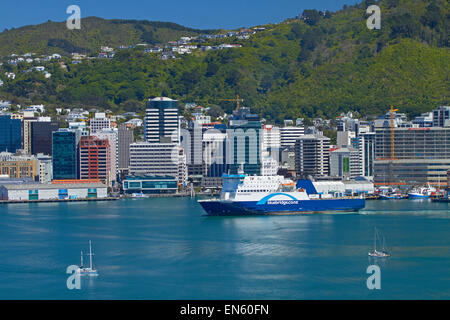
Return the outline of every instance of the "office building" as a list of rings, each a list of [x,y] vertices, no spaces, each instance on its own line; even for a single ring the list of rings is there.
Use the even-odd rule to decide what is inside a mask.
[[[337,147],[340,148],[347,147],[352,145],[351,143],[352,139],[356,137],[356,132],[352,131],[337,131]]]
[[[330,176],[334,177],[338,177],[344,180],[354,179],[355,178],[361,176],[361,170],[360,154],[359,150],[354,148],[349,147],[347,148],[342,148],[335,150],[330,153]]]
[[[178,169],[178,184],[181,186],[187,186],[188,176],[187,160],[186,155],[184,152],[183,148],[180,147],[179,150]]]
[[[201,174],[202,178],[221,177],[223,173],[226,173],[228,167],[226,161],[226,143],[227,133],[217,130],[213,131],[208,131],[204,133],[203,138],[202,144],[203,154],[203,164]]]
[[[204,176],[204,171],[203,144],[203,136],[207,129],[203,128],[200,124],[196,122],[192,122],[190,127],[188,128],[187,133],[183,130],[180,132],[183,133],[181,140],[181,144],[186,151],[186,156],[188,171],[188,176],[191,182],[196,186],[200,185],[201,181]]]
[[[36,158],[38,160],[39,180],[40,183],[45,184],[51,183],[53,179],[53,168],[52,157],[46,154],[38,154],[37,153]]]
[[[129,166],[130,154],[129,152],[131,143],[133,143],[134,139],[133,131],[128,128],[125,124],[121,124],[118,128],[118,170],[120,171],[124,170],[128,171]]]
[[[307,178],[308,176],[317,177],[329,175],[329,167],[330,145],[330,138],[320,135],[305,135],[296,140],[295,149],[295,168],[297,177],[303,178]]]
[[[226,154],[227,164],[229,164],[231,173],[237,173],[242,166],[244,172],[250,175],[259,175],[261,171],[261,160],[260,156],[261,138],[261,122],[258,115],[250,113],[250,109],[242,106],[240,109],[233,112],[233,116],[230,120],[230,130],[226,130],[228,134],[227,139]]]
[[[118,130],[107,129],[103,129],[91,134],[91,137],[96,137],[99,139],[108,140],[109,147],[107,148],[109,165],[108,163],[109,170],[109,174],[108,181],[113,182],[117,180],[118,166]]]
[[[53,132],[52,139],[53,174],[53,179],[59,180],[70,179],[79,179],[79,166],[78,143],[80,137],[80,133],[76,131],[72,131],[68,129],[60,129],[57,131]]]
[[[40,153],[48,155],[52,155],[52,137],[53,133],[59,129],[59,122],[43,121],[37,121],[35,122],[30,122],[31,128],[30,138],[31,138],[30,145],[31,143],[31,154],[36,154]]]
[[[21,120],[17,119],[13,119],[8,115],[0,115],[0,152],[6,151],[14,153],[22,147],[22,137]]]
[[[360,153],[361,173],[362,176],[372,181],[373,180],[374,172],[375,150],[375,132],[365,133],[360,135],[357,139],[358,139],[358,148]]]
[[[280,140],[281,148],[283,148],[296,145],[295,144],[296,140],[305,134],[305,130],[303,126],[287,126],[280,128]]]
[[[391,130],[388,128],[376,128],[375,133],[375,147],[374,182],[378,184],[392,184],[425,185],[428,183],[436,186],[443,185],[446,180],[446,173],[450,168],[450,128],[435,127],[429,128],[406,128],[394,128],[394,156],[391,155]]]
[[[262,131],[262,138],[261,153],[262,157],[266,157],[271,156],[277,160],[279,159],[278,154],[281,147],[281,135],[280,128],[276,126],[270,125],[264,125]]]
[[[144,125],[144,140],[151,143],[171,143],[169,142],[178,143],[179,141],[179,117],[178,102],[179,101],[164,97],[159,97],[147,100]]]
[[[111,182],[111,164],[110,160],[111,152],[108,139],[103,139],[93,136],[81,137],[79,144],[80,178],[81,180],[98,179],[109,186]]]
[[[26,155],[15,155],[9,152],[0,152],[0,175],[4,175],[10,178],[29,178],[37,181],[39,175],[38,166],[38,160],[34,156]]]
[[[26,154],[31,154],[31,124],[38,121],[39,120],[35,117],[34,112],[29,111],[25,111],[23,114],[22,123],[22,129],[23,145],[23,149]]]
[[[140,176],[144,175],[167,176],[171,176],[178,179],[179,165],[179,148],[178,144],[172,143],[160,143],[139,142],[130,144],[130,165],[129,167],[130,175]]]
[[[90,127],[90,132],[93,133],[103,129],[111,129],[111,122],[109,118],[107,118],[105,113],[95,113],[95,117],[91,119],[89,123]]]

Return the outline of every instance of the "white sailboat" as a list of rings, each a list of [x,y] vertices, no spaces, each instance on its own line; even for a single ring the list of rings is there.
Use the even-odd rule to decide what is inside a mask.
[[[83,251],[81,251],[81,264],[78,270],[77,271],[80,275],[97,276],[98,276],[98,272],[97,270],[93,268],[92,257],[94,254],[92,253],[92,249],[91,240],[89,240],[89,253],[90,263],[89,267],[84,267],[83,262]]]
[[[392,256],[390,255],[391,254],[387,252],[385,248],[385,239],[383,235],[383,246],[381,251],[377,250],[377,239],[378,233],[376,228],[375,227],[374,242],[374,250],[373,252],[369,252],[368,254],[370,257],[374,257],[383,258]]]

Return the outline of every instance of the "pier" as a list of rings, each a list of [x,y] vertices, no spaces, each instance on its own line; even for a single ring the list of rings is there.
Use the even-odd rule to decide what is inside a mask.
[[[5,204],[24,203],[40,203],[61,202],[82,202],[103,201],[112,201],[120,199],[119,197],[107,197],[103,198],[89,198],[69,199],[51,199],[31,200],[0,200],[0,204]]]

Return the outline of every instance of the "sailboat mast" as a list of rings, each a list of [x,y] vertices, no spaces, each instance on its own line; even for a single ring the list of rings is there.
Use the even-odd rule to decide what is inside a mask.
[[[81,251],[81,264],[80,266],[82,269],[83,265],[83,251]]]
[[[376,251],[376,228],[374,228],[374,232],[375,230],[374,235],[374,251]]]
[[[92,270],[92,253],[91,244],[91,240],[89,240],[90,250],[90,267]]]

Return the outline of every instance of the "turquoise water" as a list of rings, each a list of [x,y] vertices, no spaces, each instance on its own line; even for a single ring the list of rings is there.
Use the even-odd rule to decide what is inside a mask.
[[[206,217],[194,198],[162,198],[158,199],[134,199],[106,202],[18,204],[0,206],[0,299],[450,299],[450,204],[408,200],[367,201],[366,209],[359,214],[325,214],[293,216],[229,217]],[[97,278],[83,279],[81,290],[68,290],[66,286],[66,266],[79,263],[80,250],[88,251],[88,239],[93,240],[94,262],[100,274]],[[378,262],[369,259],[367,254],[373,244],[373,231],[375,226],[384,233],[392,257]],[[366,284],[366,268],[375,263],[381,268],[381,290],[368,290]]]

